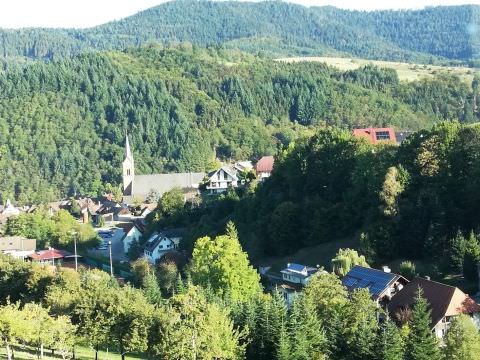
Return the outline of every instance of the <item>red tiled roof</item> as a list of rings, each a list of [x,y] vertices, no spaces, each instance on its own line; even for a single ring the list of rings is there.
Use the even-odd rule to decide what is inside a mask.
[[[480,306],[471,298],[460,290],[458,288],[422,278],[415,278],[402,289],[399,293],[394,296],[388,306],[390,311],[394,314],[402,309],[411,308],[415,301],[418,288],[422,288],[423,296],[428,302],[430,306],[432,320],[431,324],[432,328],[445,316],[453,316],[463,313],[470,314],[480,312]]]
[[[50,249],[48,250],[44,250],[38,251],[28,256],[28,258],[29,258],[36,261],[40,261],[51,260],[62,259],[68,256],[73,255],[68,252],[61,250],[54,249]]]
[[[352,134],[356,137],[364,137],[368,139],[371,143],[375,144],[386,141],[396,142],[396,137],[393,128],[374,128],[373,127],[369,128],[354,129]],[[387,132],[389,137],[388,139],[378,139],[377,137],[377,133],[380,132]]]
[[[259,172],[272,172],[274,164],[274,157],[272,156],[263,156],[257,163],[255,167],[256,171]]]

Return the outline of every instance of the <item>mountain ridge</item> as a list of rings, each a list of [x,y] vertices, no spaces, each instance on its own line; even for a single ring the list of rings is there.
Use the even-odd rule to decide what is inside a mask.
[[[480,62],[480,36],[476,24],[480,24],[480,5],[443,6],[427,8],[420,10],[381,10],[370,12],[364,11],[344,10],[329,6],[321,7],[310,7],[278,1],[250,2],[224,2],[177,0],[164,3],[123,19],[86,29],[65,29],[27,28],[16,30],[0,30],[0,55],[7,57],[23,56],[29,58],[49,59],[73,55],[90,50],[120,50],[153,42],[165,44],[187,42],[202,46],[219,45],[268,56],[289,55],[339,55],[388,60],[429,63],[437,61]]]

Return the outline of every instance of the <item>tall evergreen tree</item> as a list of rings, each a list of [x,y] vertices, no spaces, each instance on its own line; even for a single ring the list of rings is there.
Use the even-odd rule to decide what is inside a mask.
[[[480,335],[471,318],[462,314],[454,318],[448,331],[445,338],[444,357],[445,360],[480,360]]]
[[[403,360],[405,353],[405,347],[404,340],[400,331],[395,323],[388,318],[380,325],[378,336],[376,343],[376,360]]]
[[[416,297],[412,313],[412,318],[410,324],[410,331],[407,339],[406,356],[406,360],[440,360],[441,356],[438,342],[431,330],[431,312],[428,303],[424,297],[421,289],[419,288]]]

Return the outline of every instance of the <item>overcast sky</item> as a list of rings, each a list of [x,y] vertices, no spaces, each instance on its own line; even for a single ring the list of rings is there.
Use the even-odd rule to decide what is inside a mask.
[[[153,6],[160,4],[163,0],[0,0],[0,27],[5,28],[34,27],[89,27],[97,25],[113,20],[117,20]],[[294,2],[309,6],[333,5],[342,8],[371,10],[378,9],[420,8],[426,6],[439,5],[480,4],[480,0],[294,0]]]

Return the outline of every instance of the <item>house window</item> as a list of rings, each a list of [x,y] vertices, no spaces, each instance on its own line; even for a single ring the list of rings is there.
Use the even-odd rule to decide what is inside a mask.
[[[228,173],[224,172],[224,180],[227,180],[228,178],[227,174]]]
[[[376,134],[376,140],[388,140],[390,139],[390,135],[389,131],[377,131]]]

